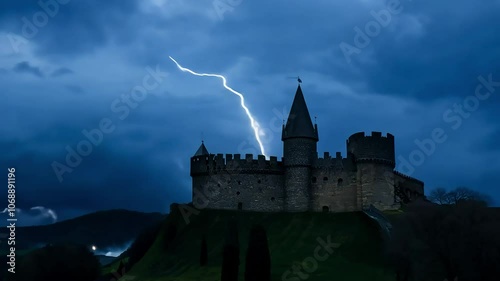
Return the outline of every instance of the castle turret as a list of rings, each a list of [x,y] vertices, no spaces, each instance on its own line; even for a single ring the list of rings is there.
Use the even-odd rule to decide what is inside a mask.
[[[318,134],[317,125],[313,126],[305,100],[299,84],[295,96],[286,125],[283,126],[282,137],[284,144],[285,190],[285,210],[290,211],[306,211],[310,209],[311,197],[311,170],[314,160],[317,156],[317,150]]]
[[[383,137],[381,132],[372,132],[370,136],[365,136],[365,132],[360,132],[350,136],[346,143],[349,158],[355,163],[356,167],[358,185],[357,194],[357,204],[359,208],[366,209],[373,205],[379,209],[384,210],[394,208],[394,175],[393,171],[395,166],[394,136],[389,133]]]
[[[209,153],[205,146],[203,140],[202,143],[194,155],[194,156],[198,156],[209,155]]]

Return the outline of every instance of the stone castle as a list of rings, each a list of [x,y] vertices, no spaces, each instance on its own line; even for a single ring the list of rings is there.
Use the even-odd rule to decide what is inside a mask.
[[[347,153],[345,159],[339,151],[332,157],[327,151],[322,158],[318,158],[317,145],[319,137],[317,124],[313,124],[299,83],[287,121],[282,130],[283,156],[281,162],[273,155],[267,161],[262,154],[255,159],[252,154],[246,154],[243,160],[239,154],[210,154],[203,142],[191,160],[191,171],[193,194],[193,204],[197,207],[216,209],[225,209],[274,212],[298,212],[307,211],[340,212],[361,211],[373,206],[381,210],[397,209],[403,204],[424,196],[424,182],[395,171],[395,153],[394,136],[390,134],[384,136],[379,132],[372,132],[370,136],[362,132],[351,135],[346,141]]]

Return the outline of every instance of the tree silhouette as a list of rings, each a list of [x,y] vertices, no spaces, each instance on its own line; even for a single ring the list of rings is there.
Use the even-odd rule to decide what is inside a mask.
[[[223,259],[221,271],[221,281],[238,281],[238,273],[240,261],[239,260],[239,251],[238,230],[236,221],[230,220],[228,223],[226,233],[225,244],[223,248]]]
[[[200,266],[204,266],[207,265],[208,258],[207,255],[208,255],[207,250],[207,244],[205,235],[203,235],[201,244],[200,257]]]
[[[492,200],[490,196],[471,189],[466,187],[458,187],[450,191],[448,191],[441,187],[440,187],[431,191],[428,197],[429,200],[435,203],[442,205],[456,204],[460,202],[467,201],[472,201],[481,202],[486,205],[491,205]]]
[[[120,274],[124,274],[125,272],[125,267],[122,261],[120,261],[120,263],[117,269],[116,273]]]
[[[270,281],[271,275],[271,266],[270,255],[268,247],[267,237],[265,229],[261,225],[257,225],[251,228],[250,234],[246,257],[245,272],[245,281]]]
[[[171,247],[172,247],[173,240],[174,240],[177,234],[177,226],[176,222],[172,221],[169,221],[166,231],[164,243],[165,250],[167,250]]]
[[[451,280],[472,281],[479,280],[484,281],[497,280],[500,275],[500,219],[498,210],[494,208],[487,208],[483,201],[465,200],[449,205],[438,205],[426,202],[413,203],[409,205],[404,215],[398,220],[394,222],[389,252],[399,281],[408,280]]]

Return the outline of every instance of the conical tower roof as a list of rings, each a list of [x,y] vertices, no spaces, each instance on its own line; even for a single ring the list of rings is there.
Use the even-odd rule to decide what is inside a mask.
[[[295,138],[299,137],[306,138],[310,138],[318,140],[318,136],[317,131],[313,125],[310,116],[303,94],[300,85],[299,85],[297,89],[286,125],[284,128],[283,133],[282,139]]]
[[[209,153],[205,146],[203,140],[202,143],[194,155],[194,156],[198,156],[209,155]]]

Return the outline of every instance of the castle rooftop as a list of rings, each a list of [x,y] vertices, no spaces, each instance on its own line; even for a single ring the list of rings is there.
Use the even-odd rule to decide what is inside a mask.
[[[284,140],[290,138],[310,138],[318,140],[318,136],[317,131],[313,125],[310,116],[300,85],[299,85],[296,92],[289,115],[287,121],[286,126],[284,127],[282,139]]]
[[[202,143],[194,155],[194,156],[198,156],[209,155],[209,153],[205,146],[203,140]]]

